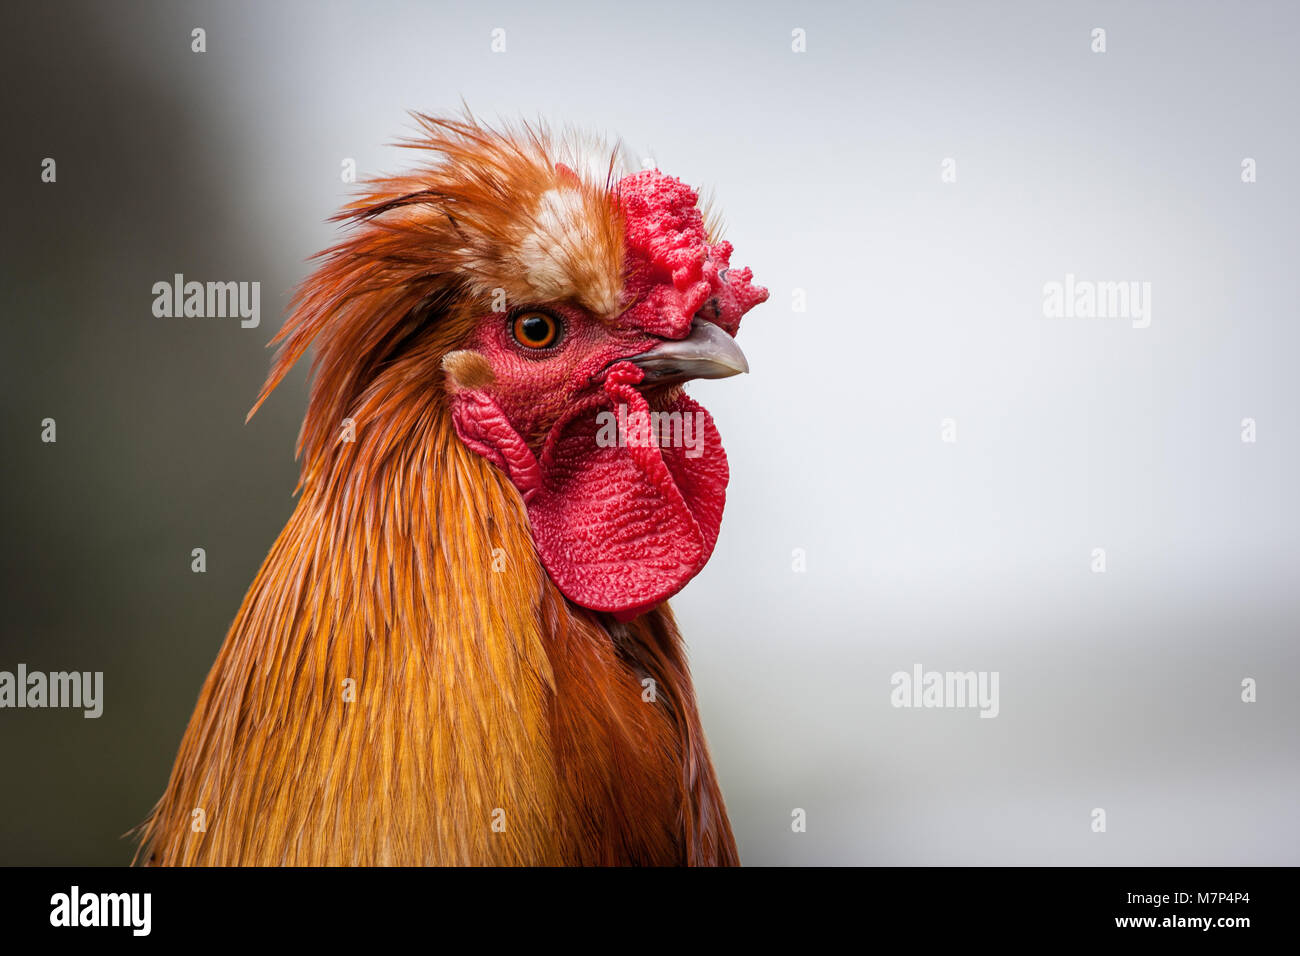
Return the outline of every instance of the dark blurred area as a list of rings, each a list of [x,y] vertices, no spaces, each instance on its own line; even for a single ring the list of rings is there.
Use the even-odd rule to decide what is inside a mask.
[[[186,7],[168,2],[133,8],[125,30],[116,4],[27,4],[6,10],[3,157],[8,206],[0,267],[3,273],[4,487],[0,533],[5,543],[0,670],[103,671],[105,709],[97,720],[77,710],[6,710],[0,720],[0,864],[121,864],[130,860],[134,844],[120,836],[141,821],[162,790],[189,711],[245,589],[289,512],[296,472],[292,455],[304,379],[300,370],[252,423],[243,424],[268,364],[267,342],[278,327],[302,254],[270,254],[262,238],[277,209],[243,200],[259,143],[247,131],[231,130],[202,73],[223,68],[221,48],[191,56]],[[232,318],[155,319],[151,287],[178,272],[202,280],[261,281],[261,325],[247,330]],[[207,573],[191,571],[191,551],[206,549]],[[56,443],[40,440],[45,418],[56,420]],[[42,161],[55,159],[56,182],[41,182]]]

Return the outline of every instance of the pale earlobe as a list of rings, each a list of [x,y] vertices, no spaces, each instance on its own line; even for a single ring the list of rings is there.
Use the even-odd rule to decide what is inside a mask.
[[[485,388],[495,382],[495,374],[488,360],[481,353],[471,350],[459,350],[447,353],[443,358],[441,363],[446,375],[447,390],[453,394],[461,391]]]

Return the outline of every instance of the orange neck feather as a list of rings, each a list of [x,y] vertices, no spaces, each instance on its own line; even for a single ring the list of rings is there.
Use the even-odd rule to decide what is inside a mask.
[[[205,686],[178,755],[167,792],[143,828],[143,854],[152,862],[182,864],[498,864],[734,862],[734,846],[706,753],[676,629],[666,605],[611,633],[593,614],[564,601],[535,557],[524,505],[503,475],[455,438],[439,387],[410,385],[424,358],[419,349],[387,368],[356,404],[356,441],[339,442],[305,469],[302,499],[249,590]],[[655,681],[656,702],[643,700],[647,676]],[[202,809],[206,830],[196,829],[196,810]]]

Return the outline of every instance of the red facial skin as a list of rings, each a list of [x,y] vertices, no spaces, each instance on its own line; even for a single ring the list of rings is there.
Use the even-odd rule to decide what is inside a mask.
[[[558,588],[574,603],[628,620],[674,595],[705,565],[716,543],[729,475],[727,461],[711,417],[675,385],[640,391],[644,372],[628,360],[669,339],[686,339],[695,320],[711,321],[734,337],[744,313],[767,298],[767,290],[752,285],[750,270],[729,267],[730,243],[708,243],[694,190],[652,169],[623,179],[618,186],[626,220],[625,312],[606,321],[565,303],[531,303],[511,313],[485,315],[467,346],[485,358],[493,371],[491,384],[454,393],[453,421],[464,444],[504,470],[519,491],[528,510],[538,554]],[[690,417],[702,441],[702,454],[687,455],[682,447],[601,444],[599,413],[616,412],[624,405],[628,412],[668,411]],[[536,308],[559,319],[563,328],[553,345],[532,349],[513,336],[514,317]]]
[[[488,390],[516,431],[531,445],[543,440],[557,422],[577,406],[600,397],[603,374],[613,363],[647,351],[664,339],[638,329],[607,324],[574,306],[550,303],[511,313],[485,314],[468,346],[487,358],[497,379]],[[547,312],[563,324],[555,344],[543,349],[533,349],[516,341],[512,329],[514,315],[537,310]]]

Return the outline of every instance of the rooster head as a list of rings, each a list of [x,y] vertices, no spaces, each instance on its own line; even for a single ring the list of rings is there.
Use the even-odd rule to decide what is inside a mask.
[[[371,181],[369,192],[341,214],[355,225],[353,236],[325,254],[328,262],[299,295],[298,309],[278,338],[285,342],[264,397],[313,339],[318,342],[317,375],[301,443],[308,453],[304,481],[326,460],[337,422],[380,375],[401,373],[436,392],[462,443],[503,471],[523,500],[538,556],[561,593],[579,605],[628,619],[675,594],[706,564],[717,540],[728,480],[728,462],[712,419],[681,387],[692,378],[722,378],[749,370],[735,337],[743,314],[768,297],[746,268],[731,267],[732,245],[717,238],[694,189],[654,169],[625,173],[620,151],[532,127],[492,130],[473,121],[418,116],[422,135],[404,145],[427,151],[430,159],[414,173]]]

